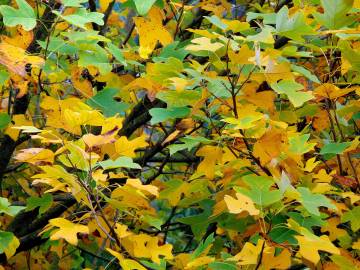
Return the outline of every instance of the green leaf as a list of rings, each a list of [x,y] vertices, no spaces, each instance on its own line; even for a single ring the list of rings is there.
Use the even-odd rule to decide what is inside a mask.
[[[154,4],[157,1],[155,0],[133,0],[134,3],[137,11],[139,15],[146,15],[151,8]]]
[[[190,109],[187,107],[173,107],[168,109],[162,108],[154,108],[150,110],[149,111],[149,112],[152,117],[150,122],[152,125],[155,124],[162,122],[166,120],[180,118],[187,116],[190,112]]]
[[[21,25],[25,29],[23,30],[29,31],[36,27],[36,16],[34,11],[30,5],[24,0],[16,0],[17,5],[19,9],[14,9],[13,7],[6,5],[1,5],[0,8],[0,13],[1,13],[3,17],[3,21],[6,26],[13,27],[17,25]]]
[[[351,9],[353,5],[354,0],[321,0],[321,3],[324,10],[324,14],[316,13],[313,14],[317,21],[325,26],[329,29],[339,29],[346,26],[350,24],[354,21],[356,15],[352,16],[347,16],[347,14]]]
[[[201,256],[204,251],[213,243],[215,239],[214,237],[214,233],[213,233],[209,235],[204,241],[200,242],[198,246],[191,255],[191,260],[195,259],[200,256]]]
[[[199,214],[195,215],[187,216],[182,218],[178,218],[176,221],[186,224],[191,226],[191,229],[195,237],[195,239],[201,239],[201,238],[206,231],[210,223],[214,222],[214,220],[211,216],[212,214],[212,210],[214,203],[214,201],[208,199],[201,201],[200,205],[203,210],[203,212]],[[182,182],[181,180],[178,181]]]
[[[342,154],[344,150],[350,146],[351,144],[351,142],[343,142],[341,143],[329,143],[323,146],[320,152],[321,155],[330,154]]]
[[[31,197],[27,199],[27,205],[26,209],[28,210],[32,210],[38,207],[39,207],[39,213],[40,215],[44,213],[47,209],[49,209],[52,204],[53,200],[51,194],[47,193],[40,197]]]
[[[321,194],[313,194],[308,188],[302,187],[298,187],[297,190],[301,195],[300,201],[306,210],[311,214],[318,216],[320,215],[320,213],[318,209],[321,205],[322,206],[332,209],[336,209],[336,207],[332,204],[328,198]]]
[[[98,166],[99,164],[104,170],[118,168],[122,167],[123,168],[137,169],[141,169],[141,166],[138,164],[133,162],[132,158],[123,156],[124,157],[120,157],[115,160],[108,159],[108,160],[100,162],[98,162]]]
[[[316,34],[310,26],[306,24],[305,18],[302,12],[297,12],[290,17],[289,16],[289,11],[286,5],[276,14],[276,30],[279,34],[294,40],[303,42],[304,40],[302,36],[307,35],[311,35]]]
[[[188,53],[186,50],[181,47],[178,47],[179,43],[179,41],[177,41],[170,44],[163,48],[159,56],[153,58],[153,59],[155,62],[159,62],[163,61],[163,62],[172,57],[173,58],[179,59],[182,62]]]
[[[111,43],[110,42],[107,46],[107,48],[109,51],[115,58],[120,63],[125,66],[127,65],[126,62],[126,61],[121,50],[116,46]]]
[[[82,5],[80,5],[89,1],[85,0],[61,0],[62,4],[66,7],[82,7]]]
[[[117,114],[118,114],[122,115],[129,106],[127,103],[121,102],[114,100],[114,96],[118,93],[118,90],[114,88],[104,88],[103,90],[99,92],[93,97],[87,100],[86,103],[93,108],[95,108],[101,110],[106,117],[111,117]]]
[[[342,222],[350,222],[351,226],[351,230],[352,228],[353,232],[357,232],[360,228],[360,206],[356,206],[358,207],[355,207],[351,210],[346,212],[341,218]]]
[[[235,263],[236,262],[230,263],[232,262],[210,262],[212,263],[208,264],[208,267],[213,270],[237,270],[238,268]]]
[[[331,255],[330,257],[333,262],[338,265],[338,268],[342,270],[354,270],[354,265],[351,260],[348,259],[350,258],[340,255]]]
[[[298,65],[291,64],[291,68],[292,70],[301,74],[308,79],[316,83],[321,83],[319,79],[313,74],[308,70],[301,66],[296,66]]]
[[[187,136],[178,140],[183,143],[179,144],[173,144],[168,147],[169,149],[170,155],[172,155],[177,152],[182,150],[186,149],[189,151],[200,143],[211,143],[212,141],[202,137],[195,137]]]
[[[76,31],[66,32],[62,32],[61,35],[67,38],[71,41],[72,41],[76,44],[83,44],[81,43],[94,45],[98,42],[102,42],[106,43],[111,42],[111,40],[101,35],[99,35],[97,31],[91,30],[88,30],[84,31]],[[53,39],[53,37],[50,38]]]
[[[267,26],[263,27],[265,28],[262,28],[261,32],[254,35],[250,35],[246,37],[247,41],[260,42],[267,44],[272,44],[275,42],[272,34],[273,30],[271,27]]]
[[[6,128],[11,121],[11,117],[6,113],[0,113],[0,129],[2,129]]]
[[[310,232],[314,232],[313,231],[312,227],[320,227],[325,225],[326,223],[321,218],[321,216],[303,216],[301,213],[297,212],[291,212],[287,214],[289,215],[288,216],[297,222],[300,226],[304,227],[310,231]]]
[[[10,204],[7,198],[0,197],[0,214],[3,213],[4,213],[10,216],[14,216],[22,210],[26,208],[22,206],[10,206]]]
[[[40,44],[41,48],[46,49],[46,47],[48,51],[61,53],[64,54],[70,54],[68,55],[74,54],[78,52],[78,49],[74,46],[64,41],[64,39],[57,37],[53,36],[55,37],[51,37],[50,41],[48,43],[45,39],[44,41],[38,40],[36,41]]]
[[[20,244],[19,240],[16,238],[12,232],[0,231],[0,254],[4,253],[5,252],[7,258],[8,258],[12,257],[15,253]]]
[[[97,44],[85,44],[81,46],[80,47],[81,51],[79,53],[79,58],[78,65],[82,67],[94,66],[97,67],[102,75],[109,73],[112,69],[112,67],[108,60],[107,51],[102,48]]]
[[[272,178],[264,176],[248,175],[242,178],[244,182],[248,185],[250,189],[239,187],[235,187],[236,191],[250,197],[255,204],[266,207],[282,199],[282,194],[280,190],[270,190],[270,188],[274,183]]]
[[[282,225],[276,226],[270,231],[269,236],[272,240],[273,241],[277,243],[283,243],[287,242],[291,244],[296,244],[297,242],[294,236],[297,235],[297,232],[289,228],[284,224]]]
[[[271,84],[271,87],[276,93],[281,94],[286,94],[291,103],[295,106],[293,107],[298,107],[302,106],[305,102],[311,100],[314,96],[309,92],[298,91],[304,89],[303,85],[291,80],[282,80],[279,82]]]
[[[307,142],[310,136],[310,134],[301,134],[303,135],[296,134],[296,135],[289,137],[289,150],[294,153],[297,154],[301,155],[310,151],[313,150],[313,149],[316,144],[317,143],[309,143]]]
[[[161,226],[165,223],[164,222],[161,218],[159,218],[149,215],[146,215],[142,216],[141,220],[145,222],[151,226],[155,227],[156,229],[161,230]]]
[[[201,93],[197,91],[191,90],[176,91],[174,90],[169,90],[167,91],[162,91],[157,94],[156,97],[166,102],[169,107],[181,107],[189,105],[192,105],[201,98]]]
[[[3,86],[7,80],[8,80],[10,76],[8,72],[9,71],[4,70],[0,70],[0,86]]]
[[[227,28],[228,28],[228,26],[220,20],[220,18],[215,15],[214,15],[210,17],[208,16],[204,16],[204,18],[205,18],[211,23],[221,29],[224,30]]]
[[[256,19],[262,19],[264,24],[275,24],[276,22],[276,14],[274,13],[261,13],[247,12],[246,16],[246,21],[249,22]]]
[[[54,15],[55,14],[69,23],[73,25],[77,26],[81,28],[86,29],[85,24],[90,23],[95,23],[99,25],[104,25],[104,23],[103,18],[104,14],[96,12],[89,12],[84,8],[79,8],[75,13],[68,15],[62,15],[61,13],[57,11],[53,11]]]

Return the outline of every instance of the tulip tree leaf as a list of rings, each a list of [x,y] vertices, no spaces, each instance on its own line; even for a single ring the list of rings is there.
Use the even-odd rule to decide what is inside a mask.
[[[57,11],[53,11],[56,15],[60,17],[69,23],[73,25],[77,26],[81,28],[86,29],[85,24],[90,23],[95,23],[99,25],[103,25],[104,23],[103,18],[104,14],[96,12],[89,12],[84,8],[79,8],[75,13],[68,15],[63,15],[59,12]]]
[[[321,155],[328,154],[339,154],[343,153],[344,150],[351,145],[351,142],[343,142],[341,143],[329,143],[323,146],[320,152]]]
[[[51,195],[47,193],[48,194],[45,194],[41,197],[31,197],[27,199],[27,205],[26,209],[28,210],[32,210],[38,207],[39,207],[39,214],[43,214],[47,209],[49,209],[52,204],[53,200]]]
[[[240,187],[235,187],[236,191],[245,195],[251,198],[254,203],[265,207],[277,202],[282,199],[282,194],[280,190],[270,190],[270,188],[274,183],[270,177],[260,176],[249,175],[242,178],[245,183],[249,186],[249,189],[244,188]]]
[[[119,167],[126,168],[137,169],[141,169],[141,166],[138,164],[133,162],[132,158],[123,156],[124,157],[120,157],[115,160],[113,160],[109,159],[98,163],[104,170],[108,169],[121,168]]]
[[[29,31],[36,27],[36,16],[34,11],[30,5],[24,0],[16,0],[17,5],[19,9],[16,9],[10,6],[5,5],[1,5],[0,8],[0,12],[2,15],[4,24],[7,26],[13,27],[17,25],[21,25],[25,29],[23,30]]]
[[[289,11],[286,5],[276,14],[276,29],[279,34],[287,37],[294,40],[299,41],[304,41],[303,36],[308,35],[314,34],[314,32],[310,26],[306,24],[304,15],[301,11],[297,12],[289,17]]]
[[[302,106],[305,102],[311,100],[313,97],[312,93],[300,91],[304,88],[303,85],[291,80],[280,80],[282,81],[271,84],[271,88],[276,92],[279,94],[286,94],[288,97],[290,101],[294,106],[294,107],[298,107]]]
[[[320,194],[315,194],[311,192],[308,188],[302,187],[300,187],[296,189],[298,190],[301,195],[301,196],[300,200],[305,209],[311,214],[317,216],[321,215],[318,209],[318,208],[322,206],[332,209],[336,209],[336,207],[331,203],[329,199],[327,199],[324,195]]]
[[[122,114],[129,107],[128,104],[127,104],[123,102],[119,102],[114,99],[114,97],[118,92],[118,90],[114,88],[106,88],[99,92],[93,97],[87,100],[87,104],[94,108],[101,110],[106,117],[111,117],[117,114]]]
[[[173,107],[171,108],[166,108],[168,109],[162,108],[154,108],[148,111],[152,117],[151,122],[151,124],[156,124],[162,122],[166,120],[180,118],[187,116],[190,112],[190,109],[186,107]]]
[[[0,254],[5,253],[6,257],[8,258],[12,257],[15,253],[20,244],[19,240],[16,238],[12,232],[0,231]]]
[[[342,216],[342,220],[343,222],[347,222],[349,221],[351,225],[352,230],[355,232],[359,230],[360,228],[360,206],[358,206],[348,211]]]
[[[22,206],[11,206],[7,198],[0,197],[0,214],[3,213],[4,213],[10,216],[14,216],[22,210],[26,208]]]
[[[146,15],[151,8],[154,4],[157,1],[155,0],[145,0],[147,1],[141,0],[133,0],[137,11],[139,15]]]

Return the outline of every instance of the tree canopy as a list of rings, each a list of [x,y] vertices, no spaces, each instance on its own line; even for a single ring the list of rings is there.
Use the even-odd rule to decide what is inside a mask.
[[[99,0],[1,0],[0,61],[0,270],[17,269],[138,269],[234,270],[239,269],[359,269],[360,189],[359,135],[360,113],[360,0],[354,0]]]

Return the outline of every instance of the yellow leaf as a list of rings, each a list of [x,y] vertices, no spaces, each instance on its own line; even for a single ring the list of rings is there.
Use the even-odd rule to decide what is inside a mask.
[[[102,145],[115,142],[115,138],[113,138],[117,135],[116,131],[119,129],[117,127],[112,130],[111,130],[106,133],[99,135],[94,135],[90,133],[83,136],[82,139],[89,148],[98,147]]]
[[[104,122],[104,118],[102,114],[84,103],[80,99],[74,98],[68,98],[63,100],[54,98],[50,96],[44,96],[41,103],[41,107],[43,110],[47,117],[47,125],[56,128],[61,128],[67,131],[76,135],[81,135],[81,125],[86,125],[101,126]]]
[[[168,45],[173,41],[172,37],[165,27],[163,26],[162,21],[163,15],[161,10],[157,7],[153,7],[149,12],[147,18],[139,17],[133,18],[137,30],[139,34],[139,42],[140,44],[139,53],[141,57],[147,59],[150,53],[154,50],[156,45],[158,41],[164,46]]]
[[[278,158],[282,150],[282,146],[286,140],[286,136],[280,130],[276,129],[269,129],[262,137],[255,142],[253,150],[253,153],[255,157],[259,158],[262,165],[266,165],[266,164],[274,159]],[[278,143],[273,143],[276,142]]]
[[[336,170],[331,171],[329,174],[327,173],[325,169],[320,169],[317,174],[314,175],[314,177],[316,180],[316,182],[329,183],[332,181],[333,177],[332,175],[336,175]]]
[[[238,52],[235,52],[231,50],[230,49],[228,53],[231,63],[231,64],[242,65],[249,64],[253,64],[253,62],[248,59],[255,56],[253,55],[255,54],[254,50],[249,49],[249,48],[246,44],[242,46]]]
[[[158,197],[159,193],[158,191],[158,187],[151,185],[143,185],[141,181],[138,179],[127,179],[126,185],[132,186],[133,187],[139,190],[148,192],[149,193],[157,197]]]
[[[31,120],[27,119],[26,115],[22,114],[17,114],[19,115],[14,115],[12,121],[13,119],[14,124],[12,125],[10,125],[6,128],[5,133],[6,134],[16,141],[20,133],[20,130],[15,129],[14,127],[21,126],[29,125],[29,126],[33,124]]]
[[[125,259],[122,254],[119,253],[109,248],[106,248],[107,251],[115,257],[117,258],[123,270],[146,270],[146,268],[144,267],[139,263],[134,260],[129,259]]]
[[[148,146],[148,144],[146,141],[146,135],[142,135],[132,140],[128,140],[127,137],[123,136],[118,139],[115,143],[115,149],[117,156],[116,157],[120,156],[135,157],[136,155],[135,151],[136,149]],[[113,159],[116,156],[112,156]]]
[[[183,78],[177,77],[173,77],[168,79],[171,83],[170,84],[174,86],[176,91],[181,91],[185,90],[186,86],[187,86],[192,82],[188,80]]]
[[[246,265],[257,264],[258,260],[258,257],[261,252],[262,248],[264,244],[264,240],[260,239],[259,239],[256,246],[249,242],[246,242],[242,250],[232,258],[231,259],[231,260],[235,260],[239,262],[236,264],[242,265]]]
[[[248,129],[252,128],[256,126],[258,121],[264,118],[264,114],[256,111],[257,107],[251,104],[247,104],[238,108],[238,118],[227,118],[223,119],[224,122],[235,125],[234,129]]]
[[[132,235],[132,232],[128,231],[126,230],[128,230],[128,226],[126,225],[117,223],[114,228],[115,231],[117,235],[120,239],[123,238],[128,237],[126,236]]]
[[[20,26],[18,26],[10,30],[13,30],[11,37],[3,35],[2,37],[1,35],[1,41],[23,49],[27,49],[27,48],[33,40],[34,37],[33,32],[34,31],[26,31]]]
[[[56,218],[50,220],[49,223],[51,226],[60,228],[55,231],[55,232],[51,234],[50,239],[53,240],[64,239],[69,243],[73,245],[77,245],[78,242],[77,233],[89,234],[89,230],[87,226],[73,223],[63,218]]]
[[[346,192],[340,192],[342,193],[338,194],[344,198],[350,198],[351,205],[352,204],[354,204],[360,200],[360,195],[358,195],[350,191]]]
[[[207,256],[203,256],[195,259],[188,263],[187,264],[185,268],[186,269],[197,269],[201,266],[206,265],[216,260],[215,259],[214,257]]]
[[[316,88],[313,92],[315,96],[322,98],[336,99],[337,98],[347,94],[355,90],[352,88],[347,88],[341,89],[334,85],[329,83],[325,83]]]
[[[3,234],[4,234],[4,241],[6,243],[1,243],[3,244],[2,247],[3,253],[4,251],[7,259],[8,259],[13,256],[16,252],[16,249],[19,247],[20,243],[20,242],[16,236],[15,236],[10,232],[5,232],[1,231],[0,233]],[[8,238],[12,237],[11,238],[11,239]]]
[[[81,140],[75,142],[69,142],[65,144],[65,146],[57,150],[56,154],[63,153],[57,159],[66,166],[76,169],[87,171],[91,167],[93,167],[100,157],[95,153],[88,154],[85,150],[85,143]]]
[[[66,142],[66,138],[65,138],[55,129],[50,129],[46,130],[42,130],[41,132],[31,136],[32,139],[39,139],[44,145],[44,143],[61,144],[65,142]]]
[[[186,29],[187,31],[195,33],[197,35],[199,35],[205,37],[210,38],[210,39],[219,37],[219,34],[218,34],[214,32],[209,32],[208,30],[202,29],[192,29],[188,28],[190,29]]]
[[[245,211],[247,211],[251,216],[259,215],[260,211],[256,209],[254,204],[252,200],[248,197],[240,193],[236,193],[237,200],[228,195],[225,195],[224,199],[230,213],[237,214],[239,214]]]
[[[135,257],[140,258],[150,258],[154,262],[158,264],[160,263],[160,256],[164,256],[165,259],[173,259],[172,251],[172,244],[158,245],[159,239],[156,237],[152,237],[146,234],[138,234],[140,235],[135,235],[127,237],[122,240],[123,245],[127,251]]]
[[[325,225],[321,227],[321,232],[329,232],[329,238],[332,242],[333,241],[347,234],[346,230],[338,228],[337,226],[341,223],[341,221],[339,217],[333,217],[327,220]]]
[[[42,148],[31,148],[27,149],[20,150],[20,152],[15,155],[15,159],[20,162],[26,162],[35,165],[39,165],[52,164],[54,161],[54,154],[51,150]]]
[[[191,51],[210,51],[214,52],[223,47],[224,45],[224,44],[217,42],[212,43],[210,38],[204,37],[199,37],[201,38],[196,38],[191,40],[191,41],[193,44],[186,46],[185,49]]]
[[[293,80],[294,76],[291,71],[290,64],[286,62],[285,62],[278,64],[274,62],[274,61],[270,59],[267,64],[265,70],[265,75],[266,81],[270,84],[275,83],[281,79],[286,80]]]
[[[320,250],[339,255],[340,253],[339,249],[335,246],[333,245],[328,236],[324,235],[320,237],[310,234],[305,235],[307,236],[295,236],[295,237],[298,241],[300,247],[299,252],[302,257],[316,265],[319,262],[320,258],[318,251]]]
[[[46,191],[45,193],[58,191],[71,192],[78,202],[83,201],[86,197],[83,190],[80,186],[80,184],[76,181],[77,179],[75,176],[67,172],[64,167],[57,165],[50,166],[41,166],[40,168],[44,173],[34,175],[32,178],[37,179],[32,182],[34,184],[42,183],[54,187]]]
[[[26,64],[30,64],[34,66],[41,66],[45,63],[44,59],[37,56],[31,56],[27,55],[25,49],[9,44],[5,42],[0,42],[0,64],[5,65],[10,71],[19,75],[25,78],[26,72],[25,68]]]
[[[316,157],[312,157],[314,158],[311,158],[306,161],[306,165],[305,166],[304,171],[308,172],[312,172],[315,167],[320,163],[320,161],[316,161],[315,163]]]
[[[357,241],[353,243],[352,248],[358,250],[360,250],[360,239],[358,240]]]
[[[257,83],[253,83],[249,82],[251,83],[246,83],[242,90],[243,96],[247,101],[261,108],[265,108],[267,110],[271,112],[274,111],[275,107],[274,105],[275,93],[272,91],[265,91],[257,92],[257,90],[259,86]]]
[[[250,28],[250,24],[247,22],[241,22],[238,20],[230,20],[222,19],[221,21],[227,25],[228,27],[227,26],[226,30],[230,30],[234,32],[234,33],[242,31]]]
[[[268,270],[275,269],[288,269],[291,265],[291,253],[286,249],[283,250],[279,255],[275,256],[274,255],[275,251],[275,247],[265,247],[263,255],[261,267],[260,269]]]
[[[71,81],[75,89],[81,93],[85,98],[89,98],[93,96],[94,94],[92,85],[90,81],[82,77],[82,69],[76,67],[72,69],[71,74]]]
[[[207,145],[202,147],[199,151],[197,151],[196,155],[204,157],[204,158],[200,163],[197,168],[197,172],[203,173],[204,175],[210,179],[213,179],[215,174],[215,166],[217,162],[221,161],[222,155],[222,150],[220,147]]]
[[[130,186],[131,185],[127,185],[116,188],[112,193],[111,196],[111,200],[109,200],[109,203],[113,205],[115,207],[121,209],[129,208],[140,209],[148,209],[152,208],[150,206],[147,198],[135,188]]]

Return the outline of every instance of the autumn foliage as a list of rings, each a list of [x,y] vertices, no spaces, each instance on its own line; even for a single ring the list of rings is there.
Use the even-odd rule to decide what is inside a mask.
[[[239,1],[211,0],[2,0],[0,7],[0,101],[0,269],[152,269],[225,270],[248,269],[306,269],[351,270],[360,268],[360,193],[359,131],[360,117],[360,0],[295,0]]]

